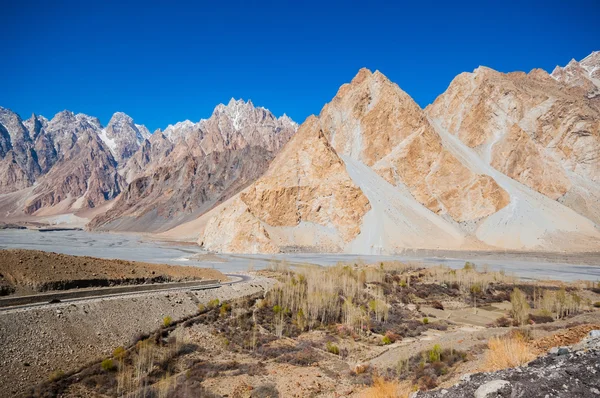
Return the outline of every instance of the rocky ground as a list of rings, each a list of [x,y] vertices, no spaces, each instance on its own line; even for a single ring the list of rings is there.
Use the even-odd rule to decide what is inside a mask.
[[[147,283],[168,282],[175,282],[200,279],[209,279],[226,280],[226,276],[217,270],[194,267],[176,266],[119,260],[110,260],[91,257],[73,256],[34,250],[21,250],[12,249],[0,251],[0,295],[15,294],[29,294],[41,291],[75,288]]]
[[[526,294],[563,292],[553,284],[515,285],[516,281],[500,274],[476,272],[470,263],[462,270],[428,270],[392,263],[372,266],[341,266],[323,269],[298,267],[295,271],[279,267],[258,273],[257,281],[280,281],[264,295],[207,303],[194,311],[187,296],[175,307],[191,309],[190,315],[176,326],[155,328],[154,332],[142,338],[134,338],[124,353],[107,350],[96,356],[96,363],[61,377],[54,377],[28,390],[34,396],[92,397],[133,395],[165,397],[396,397],[401,384],[406,394],[419,389],[446,395],[464,374],[473,374],[485,370],[489,352],[488,341],[494,337],[509,338],[514,333],[527,337],[526,345],[532,351],[528,360],[551,348],[576,343],[592,329],[600,327],[600,312],[587,304],[559,320],[539,318],[539,309],[532,309],[529,324],[518,329],[510,326],[508,294],[518,285]],[[329,305],[338,306],[339,312],[323,312],[311,321],[309,316],[319,305],[303,294],[303,290],[325,301],[331,292],[335,298]],[[582,302],[598,299],[593,289],[568,285],[564,295],[578,294]],[[156,325],[166,313],[160,295],[151,302],[160,310],[149,323]],[[377,391],[379,379],[397,389],[395,393]],[[306,299],[313,304],[305,307],[292,301]],[[299,294],[292,300],[288,295],[294,291]],[[472,307],[474,297],[478,300],[477,308]],[[100,364],[103,355],[109,363]],[[136,317],[130,324],[140,323]]]
[[[521,367],[489,373],[480,373],[472,375],[465,375],[462,382],[450,388],[431,392],[417,393],[414,398],[432,398],[436,397],[453,398],[473,397],[478,398],[503,397],[521,397],[525,398],[544,397],[600,397],[600,382],[598,376],[600,369],[600,330],[594,330],[580,343],[570,346],[556,347],[552,349],[548,353]]]
[[[5,386],[0,392],[0,396],[10,396],[24,392],[26,388],[48,380],[52,374],[66,373],[76,370],[89,363],[100,360],[111,354],[116,347],[129,345],[141,336],[146,335],[160,327],[167,316],[175,322],[198,313],[198,308],[215,299],[228,300],[264,292],[273,283],[269,279],[257,277],[252,280],[209,290],[193,291],[175,291],[88,300],[77,302],[52,304],[41,307],[15,310],[3,310],[0,314],[0,340],[2,344],[2,353],[0,361],[0,385]]]

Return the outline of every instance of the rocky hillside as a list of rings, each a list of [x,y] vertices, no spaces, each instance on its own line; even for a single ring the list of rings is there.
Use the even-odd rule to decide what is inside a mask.
[[[162,133],[150,134],[145,126],[137,124],[127,114],[116,112],[105,127],[95,117],[63,111],[50,120],[36,115],[25,121],[8,109],[0,108],[0,185],[0,209],[5,220],[36,219],[76,214],[85,222],[89,217],[101,214],[91,225],[103,229],[150,231],[165,229],[204,212],[215,204],[238,192],[262,174],[275,154],[296,131],[297,125],[286,116],[277,118],[264,108],[256,107],[250,102],[232,100],[228,105],[218,105],[211,118],[195,123],[185,122],[170,126]]]
[[[80,209],[94,208],[116,197],[122,189],[122,180],[117,171],[118,164],[106,143],[102,139],[102,127],[97,118],[65,111],[59,113],[51,120],[34,115],[25,122],[16,113],[4,108],[0,108],[0,132],[5,131],[9,134],[2,135],[0,167],[2,177],[0,203],[4,217],[8,219],[22,217],[26,215],[39,215],[74,212]]]
[[[229,252],[275,252],[291,250],[345,252],[370,254],[398,252],[406,248],[435,249],[495,248],[517,250],[597,250],[600,245],[599,215],[600,179],[600,102],[592,92],[600,62],[597,52],[580,62],[579,77],[568,71],[563,79],[559,68],[551,75],[541,70],[503,74],[484,67],[457,76],[446,91],[425,109],[421,109],[406,93],[380,73],[362,69],[350,83],[342,86],[331,102],[324,107],[318,117],[311,117],[301,126],[298,134],[275,159],[264,176],[231,200],[216,209],[200,231],[199,244],[210,250]]]
[[[129,184],[109,211],[95,218],[90,224],[91,228],[109,230],[145,231],[160,232],[197,217],[237,193],[262,175],[275,155],[296,131],[297,125],[285,115],[278,119],[266,109],[254,106],[252,102],[236,101],[232,99],[228,105],[218,105],[210,118],[197,123],[185,122],[169,127],[163,132],[156,132],[125,165],[123,172]]]
[[[514,369],[508,369],[490,373],[480,373],[473,375],[465,375],[461,383],[451,388],[413,394],[412,398],[432,398],[436,397],[453,398],[473,397],[477,398],[506,397],[542,398],[547,397],[596,397],[600,395],[600,386],[598,382],[598,372],[600,372],[600,330],[594,330],[580,343],[573,346],[556,348],[552,349],[549,354],[538,358],[525,366]]]

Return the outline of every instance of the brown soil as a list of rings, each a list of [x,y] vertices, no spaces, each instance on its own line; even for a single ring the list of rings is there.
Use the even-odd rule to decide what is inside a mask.
[[[178,282],[190,280],[209,279],[227,280],[226,276],[217,270],[201,268],[148,263],[74,256],[40,251],[11,249],[0,251],[0,295],[17,294],[29,294],[42,291],[89,287],[109,286],[123,284],[133,284],[167,282]]]
[[[581,341],[592,330],[600,330],[600,324],[586,324],[575,326],[559,333],[544,337],[533,342],[532,345],[539,354],[543,353],[554,347],[572,345]]]

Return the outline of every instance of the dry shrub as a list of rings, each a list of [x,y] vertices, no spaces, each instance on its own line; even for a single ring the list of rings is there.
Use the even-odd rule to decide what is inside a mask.
[[[485,361],[485,368],[481,371],[492,371],[515,367],[523,365],[534,359],[535,355],[530,347],[522,336],[518,335],[512,335],[507,337],[489,339],[488,345],[489,351],[486,352]]]
[[[400,383],[396,381],[386,381],[383,377],[375,376],[373,379],[373,385],[363,391],[359,396],[363,398],[408,398],[412,390],[411,386],[407,383]]]

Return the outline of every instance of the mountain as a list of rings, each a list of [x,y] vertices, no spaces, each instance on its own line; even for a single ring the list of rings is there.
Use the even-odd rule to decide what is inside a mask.
[[[325,251],[370,254],[399,252],[407,248],[426,249],[597,250],[600,246],[600,180],[600,105],[589,84],[582,84],[580,79],[563,79],[540,70],[504,74],[481,66],[473,72],[460,74],[435,102],[423,110],[406,93],[380,73],[362,69],[350,83],[342,86],[333,100],[324,107],[318,117],[310,117],[275,159],[263,177],[204,217],[197,242],[208,250],[227,252]],[[594,84],[599,59],[596,52],[580,62],[583,77]]]
[[[110,210],[91,221],[89,228],[107,230],[161,232],[181,223],[197,217],[235,194],[262,175],[275,155],[296,131],[297,125],[285,115],[277,118],[265,108],[256,107],[250,102],[232,100],[226,105],[218,104],[210,118],[194,123],[187,121],[168,126],[164,132],[156,132],[125,165],[123,172],[129,184],[127,189],[119,196]]]
[[[596,51],[579,62],[573,59],[564,67],[557,66],[552,73],[551,76],[558,81],[569,85],[583,88],[587,93],[588,98],[592,98],[600,95],[600,51]]]
[[[103,228],[146,230],[144,222],[151,217],[147,230],[158,230],[171,227],[231,196],[261,175],[274,155],[296,130],[297,125],[286,116],[277,119],[267,110],[248,102],[232,100],[228,105],[218,105],[210,119],[190,124],[191,130],[175,129],[187,123],[179,123],[166,129],[170,139],[159,131],[151,135],[145,126],[134,123],[132,118],[121,112],[115,113],[105,127],[97,118],[62,110],[50,120],[35,114],[25,121],[8,109],[0,107],[0,197],[0,210],[4,215],[3,220],[51,220],[57,216],[76,215],[66,218],[81,225],[98,214],[103,215],[89,225]]]
[[[133,155],[144,141],[150,137],[150,133],[146,127],[142,125],[136,125],[131,117],[121,112],[117,112],[112,117],[106,127],[100,130],[100,138],[106,145],[117,162],[121,162],[125,161]]]

